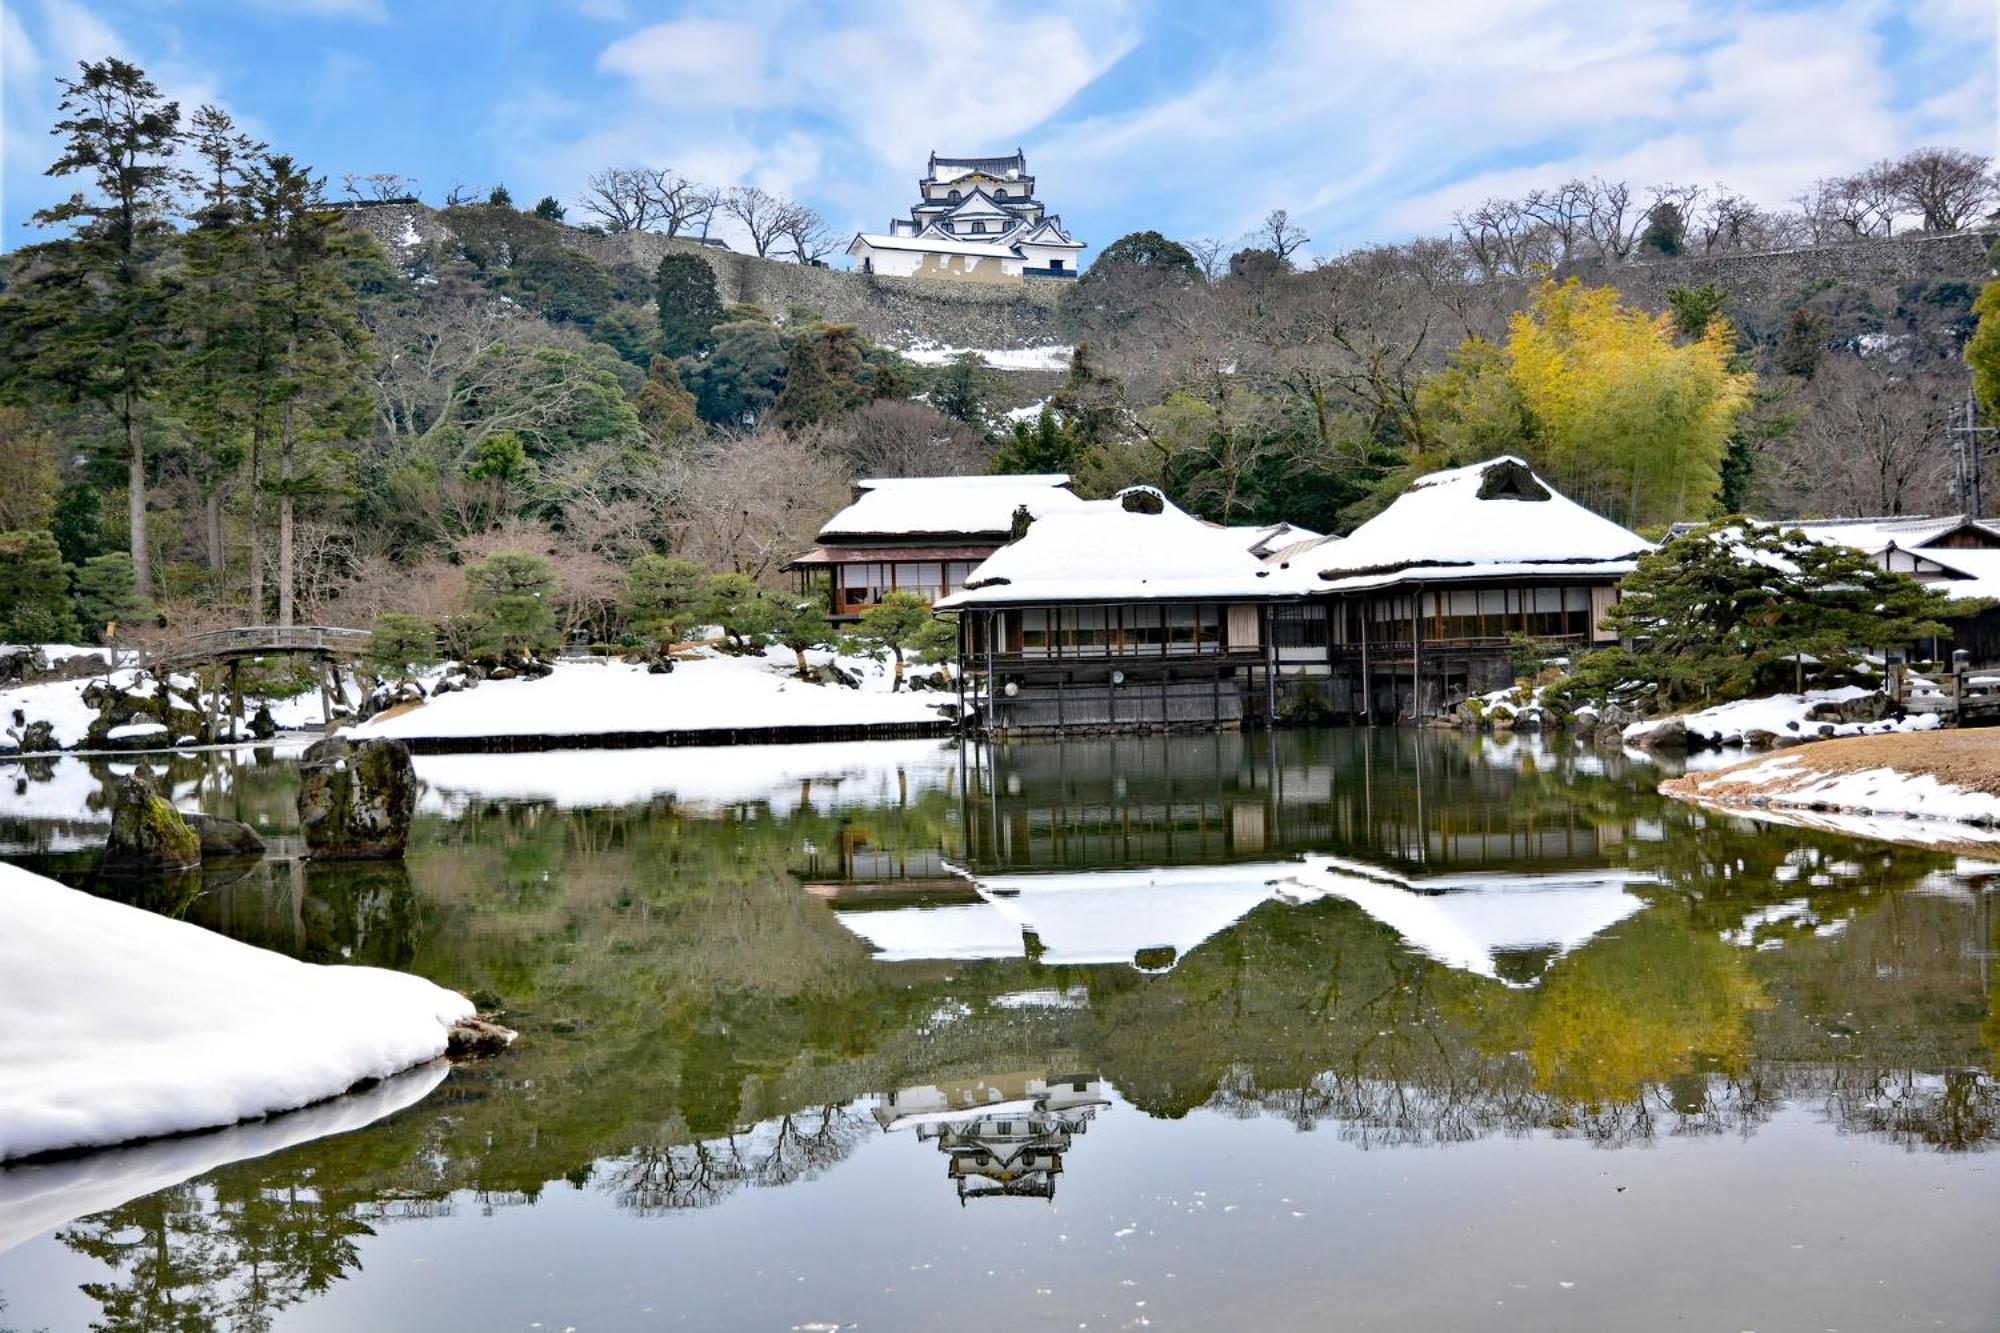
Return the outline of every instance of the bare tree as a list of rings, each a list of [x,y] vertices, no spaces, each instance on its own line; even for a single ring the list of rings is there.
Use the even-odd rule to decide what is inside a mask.
[[[1918,149],[1897,162],[1879,168],[1892,199],[1904,209],[1919,216],[1922,229],[1929,232],[1955,231],[2000,193],[2000,183],[1991,172],[1992,159],[1957,149],[1930,147]]]
[[[1291,224],[1288,210],[1280,208],[1272,210],[1251,236],[1277,255],[1281,261],[1289,262],[1291,256],[1311,239],[1303,229]]]
[[[1206,281],[1213,283],[1226,271],[1229,253],[1229,242],[1221,238],[1209,236],[1187,242],[1186,247],[1194,257]]]
[[[1729,252],[1754,248],[1762,233],[1763,215],[1757,204],[1719,184],[1708,195],[1697,214],[1690,216],[1688,230],[1691,241],[1698,241],[1704,253]]]
[[[1593,188],[1584,181],[1574,178],[1556,187],[1531,191],[1520,204],[1521,213],[1537,225],[1545,241],[1548,262],[1558,265],[1571,262],[1589,236],[1589,220],[1593,211]]]
[[[1585,229],[1597,254],[1608,262],[1622,261],[1629,256],[1644,228],[1646,211],[1635,206],[1631,188],[1626,181],[1607,181],[1599,177],[1593,182],[1584,223]]]
[[[809,544],[821,521],[848,500],[848,473],[813,438],[764,427],[735,437],[713,441],[695,462],[683,500],[675,551],[710,567],[764,577]]]
[[[343,192],[355,200],[381,202],[415,198],[419,182],[416,178],[393,173],[346,173],[343,177]]]
[[[722,199],[722,209],[740,223],[748,234],[755,252],[760,257],[766,257],[773,244],[783,235],[792,211],[796,206],[786,199],[755,186],[731,188]]]
[[[944,476],[981,474],[987,470],[985,449],[978,432],[922,403],[884,398],[836,419],[825,428],[822,444],[859,476]]]
[[[819,263],[834,249],[835,237],[821,215],[815,210],[803,204],[791,204],[784,211],[780,235],[791,243],[794,256],[801,264]]]
[[[580,207],[608,231],[615,233],[646,230],[656,218],[659,203],[647,171],[640,169],[608,168],[589,176]]]
[[[1795,200],[1814,244],[1834,243],[1867,237],[1892,235],[1897,202],[1886,163],[1851,176],[1819,179]]]
[[[1880,368],[1859,357],[1829,357],[1792,405],[1798,412],[1796,423],[1773,448],[1768,486],[1772,499],[1784,513],[1795,515],[1858,514],[1881,515],[1934,512],[1946,505],[1951,468],[1950,453],[1938,443],[1954,402],[1945,381],[1937,376],[1910,373],[1906,369]]]
[[[448,209],[462,207],[478,202],[482,202],[488,191],[476,186],[469,186],[455,180],[444,199],[444,207]]]

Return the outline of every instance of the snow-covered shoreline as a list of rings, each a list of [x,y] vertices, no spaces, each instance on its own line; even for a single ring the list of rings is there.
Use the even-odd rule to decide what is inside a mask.
[[[475,1016],[471,1001],[422,978],[377,968],[313,965],[244,944],[194,925],[83,893],[13,866],[0,864],[0,1052],[0,1161],[224,1126],[310,1105],[444,1056],[453,1026]]]
[[[765,654],[736,657],[711,654],[679,662],[671,673],[651,674],[642,666],[619,661],[559,662],[547,677],[481,682],[476,689],[458,691],[372,718],[351,730],[352,737],[437,742],[545,738],[588,740],[606,736],[666,736],[713,732],[800,733],[855,727],[904,728],[943,723],[940,705],[953,704],[955,696],[923,691],[892,691],[889,667],[862,659],[839,659],[839,667],[860,679],[859,689],[798,680],[789,650],[775,649]],[[807,658],[816,667],[834,660],[830,652],[812,651]]]
[[[1712,808],[1867,837],[1932,845],[2000,843],[2000,795],[1995,792],[1990,760],[2000,746],[1973,732],[1956,731],[1922,735],[1872,736],[1820,742],[1723,768],[1672,779],[1660,785],[1662,793]]]

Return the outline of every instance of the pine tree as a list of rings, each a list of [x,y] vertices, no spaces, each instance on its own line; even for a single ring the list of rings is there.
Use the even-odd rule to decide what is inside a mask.
[[[946,416],[982,429],[986,426],[984,404],[989,392],[988,379],[983,362],[976,352],[966,352],[955,356],[937,375],[931,386],[930,399],[933,407]]]
[[[552,651],[559,642],[553,607],[560,588],[556,573],[547,560],[524,552],[500,552],[466,570],[470,608],[478,622],[474,648],[481,657],[498,658]]]
[[[874,650],[885,650],[891,654],[894,663],[892,691],[902,689],[906,657],[936,650],[941,624],[924,598],[914,592],[892,591],[862,615],[854,635],[857,641]]]
[[[172,289],[163,259],[173,240],[169,217],[183,176],[173,162],[181,137],[180,112],[136,66],[114,58],[80,65],[80,77],[63,80],[57,134],[64,137],[64,150],[46,174],[61,177],[84,174],[93,186],[93,196],[78,193],[33,215],[38,226],[72,228],[71,236],[24,250],[16,270],[24,275],[5,303],[10,372],[40,389],[99,401],[117,415],[125,443],[131,564],[139,591],[151,590],[147,516],[147,428],[151,402],[168,371]]]
[[[780,424],[791,429],[826,422],[866,404],[871,398],[870,385],[864,381],[864,347],[858,334],[850,325],[823,325],[797,335],[789,348],[784,386],[772,408]]]
[[[364,660],[377,674],[406,682],[414,672],[439,660],[438,634],[429,623],[415,615],[391,612],[378,615],[373,624],[368,648]]]
[[[1798,531],[1729,518],[1685,534],[1640,558],[1637,569],[1620,584],[1620,600],[1606,613],[1606,623],[1638,646],[1602,650],[1582,660],[1572,689],[1591,696],[1635,698],[1660,706],[1715,702],[1791,688],[1800,653],[1818,660],[1822,670],[1852,666],[1866,650],[1899,648],[1945,632],[1942,620],[1955,610],[1944,594],[1876,566],[1868,555],[1845,545],[1816,543]]]
[[[677,358],[702,353],[715,345],[714,329],[726,320],[712,267],[697,254],[673,253],[662,257],[655,274],[655,292],[665,354]]]
[[[149,599],[137,587],[134,566],[129,554],[112,553],[87,559],[76,573],[76,609],[79,622],[91,638],[102,642],[108,626],[126,626],[149,619],[153,614]]]
[[[634,403],[641,424],[655,442],[674,440],[694,432],[699,426],[696,400],[683,384],[675,362],[661,354],[651,358],[646,381],[641,387]]]
[[[807,650],[825,644],[834,636],[823,603],[818,597],[787,604],[777,617],[773,635],[776,643],[795,652],[796,670],[801,677],[808,675],[809,667],[805,654]]]
[[[70,575],[54,537],[44,530],[0,532],[0,639],[16,643],[71,642],[79,632],[70,602]]]
[[[711,576],[702,615],[720,625],[736,651],[745,652],[762,647],[776,627],[780,609],[768,593],[747,574],[727,573]]]
[[[191,117],[191,145],[200,164],[198,203],[183,241],[183,282],[176,301],[175,320],[185,347],[175,374],[175,413],[194,443],[192,469],[202,500],[207,564],[219,576],[226,566],[222,527],[222,502],[228,479],[244,465],[247,437],[260,390],[252,365],[252,281],[255,253],[250,227],[249,172],[266,146],[237,131],[227,112],[205,105]]]
[[[261,263],[258,320],[266,348],[275,359],[270,398],[278,419],[279,476],[271,483],[279,503],[278,566],[278,623],[294,623],[293,532],[298,501],[327,487],[318,459],[307,455],[311,445],[347,438],[367,420],[361,373],[367,358],[367,336],[360,326],[345,271],[360,246],[324,202],[324,181],[288,156],[268,157],[252,171],[250,180]]]
[[[660,650],[679,640],[694,623],[707,599],[709,574],[699,563],[648,553],[635,559],[626,577],[622,609],[633,628],[650,637]]]

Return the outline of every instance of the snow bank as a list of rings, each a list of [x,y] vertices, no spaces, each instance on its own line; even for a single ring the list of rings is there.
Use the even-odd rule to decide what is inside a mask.
[[[686,807],[712,810],[758,804],[787,817],[804,804],[824,814],[843,807],[892,805],[950,784],[961,762],[956,750],[937,740],[873,740],[869,741],[703,747],[691,746],[601,750],[563,750],[534,753],[425,755],[415,758],[416,772],[425,789],[419,808],[455,815],[475,801],[547,801],[564,810],[638,805],[665,796]]]
[[[1069,369],[1074,351],[1071,345],[1050,345],[1032,348],[990,349],[953,347],[929,340],[918,340],[900,352],[907,360],[926,365],[946,365],[967,352],[976,355],[987,368],[1011,371],[1065,371]]]
[[[110,1209],[234,1162],[265,1156],[306,1142],[356,1130],[417,1103],[444,1080],[450,1071],[448,1062],[437,1059],[358,1092],[285,1114],[208,1132],[155,1140],[83,1155],[0,1167],[0,1253],[75,1219]]]
[[[362,1080],[383,1078],[442,1056],[452,1024],[474,1015],[469,1000],[420,978],[382,969],[308,964],[240,943],[199,927],[82,893],[11,866],[0,865],[0,1013],[9,1016],[0,1026],[0,1161],[37,1153],[87,1147],[227,1125],[335,1097]]]
[[[938,722],[938,705],[952,701],[938,692],[891,692],[891,667],[861,659],[838,658],[840,665],[862,677],[860,690],[797,680],[790,651],[780,649],[764,655],[739,658],[715,655],[679,662],[672,673],[650,674],[644,667],[616,661],[558,663],[547,678],[482,682],[476,689],[451,693],[399,713],[378,715],[348,733],[357,738],[470,738],[508,736],[583,736],[603,734]],[[834,657],[825,651],[808,654],[808,661],[821,665]]]
[[[2000,796],[1954,785],[1927,773],[1908,773],[1886,766],[1848,771],[1831,771],[1815,766],[1810,752],[1780,755],[1703,778],[1691,789],[1696,797],[1727,802],[1750,802],[1773,807],[1829,810],[1858,815],[1937,820],[1985,826],[2000,824]]]
[[[1865,687],[1850,686],[1736,701],[1678,716],[1644,720],[1627,726],[1622,735],[1626,744],[1638,744],[1652,733],[1677,721],[1684,724],[1690,737],[1701,737],[1709,747],[1743,745],[1747,733],[1763,730],[1781,738],[1816,739],[1936,729],[1941,724],[1937,714],[1917,713],[1898,719],[1861,722],[1825,722],[1809,720],[1808,715],[1817,704],[1849,702],[1875,692]]]

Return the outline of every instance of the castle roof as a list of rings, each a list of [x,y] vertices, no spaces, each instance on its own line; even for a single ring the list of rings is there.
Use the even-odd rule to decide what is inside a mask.
[[[968,174],[979,173],[1002,178],[1026,175],[1025,156],[1019,147],[1011,156],[943,157],[933,151],[929,158],[926,179],[935,182],[953,180]]]

